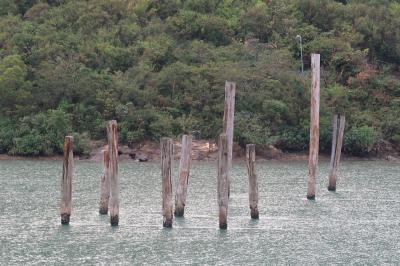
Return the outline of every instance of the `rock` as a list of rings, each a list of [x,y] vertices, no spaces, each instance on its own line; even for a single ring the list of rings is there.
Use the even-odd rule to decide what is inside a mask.
[[[118,157],[118,158],[120,161],[125,160],[130,160],[131,158],[129,154],[120,154]]]
[[[400,158],[397,158],[391,155],[389,155],[385,157],[386,160],[391,161],[399,162],[400,160]]]
[[[240,157],[238,158],[245,156],[245,149],[244,149],[237,143],[233,143],[232,150],[232,157],[234,158],[236,158]]]
[[[268,145],[270,144],[266,145],[256,145],[256,154],[259,156],[269,160],[274,159],[281,159],[283,155],[283,152],[272,145]]]
[[[101,162],[103,159],[102,150],[107,148],[108,147],[106,144],[105,146],[97,148],[98,149],[95,149],[90,153],[89,160],[97,161]]]
[[[142,162],[147,162],[149,159],[147,155],[143,153],[139,154],[137,154],[136,157],[137,161]]]
[[[135,154],[135,153],[133,149],[125,145],[123,146],[119,146],[118,150],[118,154],[120,155],[122,154],[126,154],[130,156],[131,157],[133,156],[134,158]]]

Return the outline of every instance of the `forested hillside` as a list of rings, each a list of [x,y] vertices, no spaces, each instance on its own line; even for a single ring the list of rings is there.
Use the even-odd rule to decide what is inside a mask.
[[[193,133],[202,138],[215,138],[222,129],[224,86],[226,80],[237,82],[235,125],[235,140],[242,144],[250,142],[272,144],[286,151],[301,151],[307,149],[309,137],[309,121],[310,53],[321,53],[321,88],[320,149],[327,152],[330,148],[331,115],[338,112],[346,115],[345,152],[357,155],[364,155],[390,145],[400,147],[400,1],[378,0],[345,0],[339,1],[317,0],[88,0],[0,0],[0,153],[19,155],[47,155],[61,153],[64,134],[74,134],[76,140],[76,153],[86,153],[88,140],[105,139],[105,120],[116,119],[120,124],[120,143],[133,143],[147,139],[156,140],[162,136],[177,136],[186,132]],[[298,34],[302,37],[305,71],[301,75],[300,48]]]

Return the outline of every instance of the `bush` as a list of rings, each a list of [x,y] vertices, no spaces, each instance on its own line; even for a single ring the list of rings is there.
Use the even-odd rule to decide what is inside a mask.
[[[291,128],[283,131],[278,141],[276,146],[281,149],[287,151],[301,151],[306,150],[309,146],[309,134],[308,130],[303,129]]]
[[[11,149],[13,144],[14,128],[10,119],[2,118],[0,118],[0,154],[9,152]]]
[[[367,126],[357,127],[352,129],[348,134],[345,134],[345,139],[344,150],[349,153],[355,155],[367,155],[372,149],[376,141],[376,133],[373,127]]]
[[[91,146],[89,134],[86,132],[82,133],[74,133],[72,134],[73,138],[73,150],[75,155],[89,156],[89,155],[91,151]]]
[[[49,110],[45,113],[40,113],[22,118],[16,127],[15,134],[15,138],[10,152],[14,155],[20,155],[27,156],[31,155],[35,156],[40,155],[48,155],[61,154],[63,151],[63,144],[65,135],[67,135],[70,130],[69,128],[70,122],[69,116],[62,110]]]
[[[259,115],[253,115],[247,112],[240,112],[235,115],[234,137],[237,142],[243,147],[247,144],[251,143],[254,144],[264,144],[269,143],[269,139],[270,133],[268,128],[264,127],[262,123]]]

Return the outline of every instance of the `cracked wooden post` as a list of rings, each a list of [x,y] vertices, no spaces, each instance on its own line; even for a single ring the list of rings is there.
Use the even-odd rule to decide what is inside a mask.
[[[174,214],[179,217],[184,215],[184,210],[186,203],[187,192],[189,175],[190,173],[191,158],[191,154],[192,136],[190,135],[182,135],[181,152],[179,170],[179,175],[176,189],[175,202],[175,210]]]
[[[254,144],[247,144],[246,147],[246,162],[249,180],[249,203],[251,211],[251,218],[254,219],[259,219],[258,202],[258,188],[257,177],[255,169],[255,163],[256,159],[255,146]]]
[[[63,170],[61,186],[61,202],[60,206],[61,224],[69,224],[70,220],[71,211],[72,189],[72,182],[74,165],[73,156],[73,136],[66,136],[64,142]]]
[[[333,121],[333,127],[332,148],[331,155],[330,168],[328,188],[329,191],[335,191],[336,189],[337,171],[340,160],[343,141],[344,130],[345,126],[345,116],[343,115],[335,115]]]
[[[224,106],[223,129],[223,133],[225,133],[227,137],[228,153],[228,163],[227,167],[228,183],[228,198],[230,194],[231,180],[232,156],[233,150],[233,142],[234,120],[235,98],[236,83],[226,81],[225,86],[225,102]]]
[[[109,169],[110,191],[109,207],[110,215],[110,222],[112,226],[118,226],[119,222],[119,192],[118,169],[118,141],[117,122],[114,120],[110,120],[107,125],[108,148],[109,160]]]
[[[172,201],[172,184],[171,175],[173,152],[173,143],[171,138],[161,138],[161,163],[162,185],[162,204],[163,222],[163,226],[168,228],[172,227],[173,210]]]
[[[219,135],[218,152],[218,181],[217,179],[218,187],[218,194],[219,216],[219,229],[227,229],[227,224],[228,202],[228,163],[229,159],[228,152],[228,147],[227,134],[223,133]]]
[[[101,178],[101,184],[100,188],[101,188],[99,212],[101,214],[106,214],[108,213],[108,209],[110,194],[110,188],[109,169],[109,165],[110,159],[108,150],[102,150],[103,164],[103,172]]]
[[[316,178],[318,162],[319,144],[319,116],[320,94],[320,54],[312,54],[311,57],[312,79],[311,92],[311,99],[310,122],[310,136],[309,159],[309,171],[308,184],[307,199],[315,199],[316,187]]]

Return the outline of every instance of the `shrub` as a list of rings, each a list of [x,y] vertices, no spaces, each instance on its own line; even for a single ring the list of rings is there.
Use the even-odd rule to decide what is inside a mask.
[[[10,119],[2,118],[0,118],[0,154],[3,153],[7,153],[11,149],[13,144],[14,128]]]
[[[74,133],[72,134],[73,138],[73,150],[75,155],[89,156],[89,155],[91,151],[91,146],[89,134],[86,132],[82,133]]]
[[[376,141],[376,133],[373,127],[367,126],[357,127],[352,129],[348,134],[345,134],[345,139],[344,150],[349,153],[355,155],[365,155],[369,153],[373,147]]]

